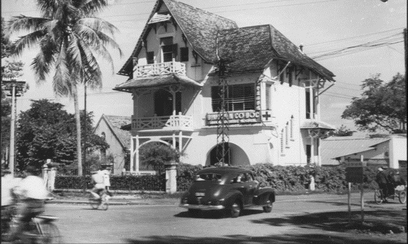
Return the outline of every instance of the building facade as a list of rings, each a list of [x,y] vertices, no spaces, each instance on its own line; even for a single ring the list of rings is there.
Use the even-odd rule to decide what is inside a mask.
[[[112,173],[116,175],[120,175],[123,171],[123,169],[129,171],[129,165],[126,165],[126,156],[130,148],[130,143],[131,135],[129,131],[122,128],[124,126],[128,125],[131,121],[130,116],[121,116],[107,115],[103,114],[97,123],[94,130],[94,134],[101,136],[106,142],[109,146],[109,148],[105,150],[100,150],[96,152],[98,155],[102,163],[112,165]]]
[[[130,77],[127,81],[116,86],[115,90],[130,93],[133,98],[134,107],[130,129],[131,135],[130,149],[131,155],[131,171],[140,173],[139,150],[143,145],[153,142],[164,143],[182,152],[181,162],[196,165],[213,165],[221,162],[230,165],[247,165],[259,163],[271,163],[277,165],[305,165],[311,163],[320,164],[320,139],[334,128],[320,120],[320,94],[328,83],[334,83],[334,74],[310,58],[297,46],[271,25],[262,25],[239,28],[236,22],[174,0],[158,0],[132,53],[118,74]]]

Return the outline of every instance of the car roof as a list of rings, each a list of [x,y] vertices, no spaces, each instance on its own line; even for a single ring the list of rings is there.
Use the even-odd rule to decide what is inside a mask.
[[[245,169],[237,167],[228,166],[225,166],[221,167],[211,167],[205,168],[199,171],[198,174],[207,173],[212,173],[225,174],[230,173],[251,172],[250,170]]]

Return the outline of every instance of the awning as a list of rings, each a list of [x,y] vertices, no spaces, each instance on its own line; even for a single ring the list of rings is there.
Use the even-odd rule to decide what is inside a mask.
[[[167,21],[171,19],[171,15],[169,14],[161,14],[155,13],[151,19],[149,20],[148,24],[158,23]]]
[[[314,138],[326,138],[329,136],[329,132],[335,130],[335,129],[336,128],[331,125],[322,121],[314,120],[308,119],[310,120],[306,120],[300,127],[301,130],[307,130],[309,137]]]
[[[331,130],[335,130],[336,128],[329,124],[322,121],[314,120],[308,119],[310,120],[306,120],[300,127],[302,129],[322,129]]]
[[[176,84],[182,85],[191,86],[201,87],[203,85],[184,75],[174,74],[169,74],[171,75],[156,76],[150,77],[146,77],[134,79],[130,79],[127,81],[123,83],[116,86],[113,90],[124,91],[129,91],[130,89],[139,88],[146,88],[162,86],[166,86]]]

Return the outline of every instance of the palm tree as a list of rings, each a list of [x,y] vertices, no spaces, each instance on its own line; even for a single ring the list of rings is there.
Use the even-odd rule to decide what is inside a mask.
[[[113,37],[118,28],[95,15],[108,6],[108,0],[37,0],[37,4],[43,17],[30,17],[22,15],[11,18],[8,24],[9,33],[23,31],[28,31],[29,33],[19,38],[15,43],[14,55],[20,55],[25,48],[29,48],[39,44],[40,50],[31,65],[35,73],[37,83],[43,83],[51,70],[56,70],[53,79],[53,92],[59,96],[67,96],[74,99],[77,134],[77,149],[78,175],[82,176],[81,130],[77,88],[79,84],[85,84],[92,89],[102,88],[102,73],[97,59],[98,55],[110,62],[113,73],[113,60],[107,49],[107,45],[123,54]]]

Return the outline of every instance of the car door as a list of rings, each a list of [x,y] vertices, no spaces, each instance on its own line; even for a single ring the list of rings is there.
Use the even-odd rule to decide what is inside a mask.
[[[245,198],[246,198],[245,202],[247,202],[244,204],[253,204],[253,200],[256,190],[257,186],[257,182],[254,179],[253,175],[249,173],[245,173],[245,177],[246,181],[245,182],[246,194]]]

